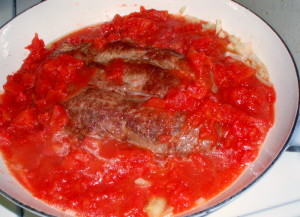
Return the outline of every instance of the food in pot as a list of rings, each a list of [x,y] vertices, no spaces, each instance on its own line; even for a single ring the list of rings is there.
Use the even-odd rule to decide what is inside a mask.
[[[204,203],[229,187],[255,159],[266,136],[274,121],[275,92],[263,63],[252,53],[250,44],[243,44],[235,37],[223,31],[218,20],[216,25],[203,21],[152,9],[148,11],[142,7],[140,11],[122,17],[117,14],[112,21],[82,29],[65,37],[46,47],[41,39],[36,35],[28,47],[30,53],[19,70],[7,78],[0,104],[0,148],[10,170],[23,186],[35,196],[59,209],[78,216],[172,216]]]

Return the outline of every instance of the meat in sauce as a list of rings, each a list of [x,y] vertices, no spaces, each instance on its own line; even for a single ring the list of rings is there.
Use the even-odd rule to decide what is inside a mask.
[[[76,132],[80,137],[93,136],[102,139],[117,139],[139,147],[146,148],[156,153],[164,155],[174,153],[183,154],[187,154],[191,152],[197,143],[198,134],[194,134],[191,138],[183,140],[180,135],[184,125],[185,115],[180,112],[173,112],[147,106],[146,103],[150,97],[157,97],[164,98],[170,88],[176,88],[180,85],[181,80],[174,70],[180,66],[182,71],[190,71],[189,67],[183,68],[184,63],[188,66],[187,62],[182,55],[170,50],[148,49],[130,45],[123,42],[115,42],[108,45],[96,53],[88,48],[81,49],[80,52],[84,52],[85,59],[103,65],[92,79],[88,88],[78,94],[65,102],[64,104],[71,120],[67,128],[72,132]],[[172,141],[172,146],[161,142],[160,137],[168,135]],[[121,70],[119,78],[111,78],[111,74],[117,70]],[[59,48],[60,52],[65,49]]]

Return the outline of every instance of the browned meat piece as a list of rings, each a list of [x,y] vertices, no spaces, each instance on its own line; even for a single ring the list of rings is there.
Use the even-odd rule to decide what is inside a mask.
[[[83,137],[86,135],[98,135],[103,138],[108,137],[115,137],[119,139],[124,139],[124,133],[121,132],[125,130],[125,124],[123,114],[133,106],[138,104],[138,101],[128,100],[122,95],[114,92],[101,90],[97,88],[89,87],[87,89],[78,94],[78,95],[67,101],[64,104],[68,112],[71,119],[69,126],[72,132],[76,133],[79,137]]]
[[[149,47],[143,47],[136,45],[132,43],[120,41],[116,41],[114,42],[108,43],[101,49],[96,49],[90,44],[86,43],[80,44],[75,46],[69,43],[63,43],[53,52],[55,56],[64,53],[68,53],[73,56],[77,58],[85,60],[88,63],[96,63],[106,65],[114,59],[122,59],[126,62],[129,62],[141,64],[149,64],[163,69],[172,70],[179,76],[183,76],[191,79],[195,79],[195,74],[191,69],[189,64],[186,60],[184,55],[169,49],[161,49]]]
[[[88,63],[89,63],[93,60],[92,59],[88,59],[92,56],[88,57],[87,55],[89,52],[90,47],[91,49],[91,43],[83,43],[76,45],[74,45],[68,42],[64,42],[57,47],[56,46],[51,54],[52,57],[60,56],[58,55],[63,54],[68,54],[76,58],[84,60]]]
[[[140,64],[126,63],[124,70],[122,79],[122,83],[118,83],[111,81],[107,79],[107,73],[103,70],[99,71],[92,80],[90,84],[106,90],[114,91],[122,94],[137,95],[143,96],[148,98],[154,96],[164,98],[164,97],[169,89],[177,87],[181,82],[179,78],[169,70],[165,70],[155,66],[147,64]]]
[[[76,96],[64,103],[71,120],[68,124],[67,128],[70,132],[75,133],[78,137],[91,136],[103,139],[112,138],[126,141],[132,144],[143,148],[147,148],[156,153],[168,153],[176,151],[171,149],[170,149],[167,144],[160,142],[160,137],[164,135],[168,135],[172,137],[179,134],[183,125],[184,120],[184,116],[178,113],[176,114],[170,113],[159,109],[147,107],[142,104],[143,98],[123,96],[121,94],[109,91],[104,91],[94,87],[88,87],[88,88]],[[183,147],[182,152],[191,152],[191,147]]]
[[[127,43],[120,41],[115,41],[117,42],[108,43],[100,50],[95,50],[91,49],[91,52],[94,57],[94,61],[98,63],[105,64],[109,63],[112,59],[122,59],[127,62],[144,63],[153,65],[162,68],[162,69],[191,71],[188,64],[185,59],[184,55],[168,49],[162,49],[141,47],[131,43]]]
[[[94,66],[98,64],[99,71],[90,82],[88,87],[83,90],[78,94],[65,102],[64,105],[70,117],[67,129],[69,132],[74,133],[80,138],[87,136],[91,136],[101,139],[117,139],[139,147],[148,149],[158,154],[167,154],[172,153],[185,154],[189,153],[197,146],[198,142],[199,129],[184,126],[185,115],[179,112],[172,112],[145,106],[146,100],[153,96],[164,98],[169,89],[178,87],[181,83],[182,76],[188,77],[192,80],[194,75],[191,71],[189,66],[183,55],[166,49],[146,48],[119,41],[106,44],[101,50],[97,50],[89,44],[85,44],[74,46],[68,44],[64,44],[56,50],[55,55],[62,53],[66,53],[75,57],[83,60],[88,64]],[[122,72],[121,81],[109,78],[112,72],[118,66],[113,65],[115,59],[123,59]],[[169,140],[163,142],[162,137],[169,138]]]

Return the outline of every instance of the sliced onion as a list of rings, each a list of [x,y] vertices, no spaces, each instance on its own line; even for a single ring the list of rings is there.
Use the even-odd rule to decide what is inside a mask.
[[[153,184],[151,182],[146,180],[142,178],[139,178],[135,180],[134,183],[140,186],[147,187],[151,186]]]
[[[181,7],[179,11],[179,14],[182,15],[186,12],[187,8],[186,4],[185,6]]]
[[[216,34],[219,34],[222,29],[222,21],[218,19],[216,21],[216,27],[215,25],[216,30]]]
[[[270,87],[272,86],[272,83],[264,79],[257,73],[255,75],[258,80],[264,84]]]
[[[162,214],[161,216],[166,217],[171,217],[175,214],[173,213],[174,207],[170,206],[168,206]]]
[[[252,54],[249,57],[250,62],[251,60],[251,65],[252,67],[257,69],[258,71],[258,75],[263,79],[267,81],[268,81],[269,77],[267,69],[263,62],[256,56],[258,55]]]
[[[234,59],[244,62],[247,58],[247,56],[243,56],[238,54],[227,51],[225,54],[226,57],[229,56],[233,58]]]
[[[216,25],[212,23],[203,23],[202,26],[203,30],[212,30],[216,28]]]
[[[198,205],[204,204],[206,201],[207,200],[203,197],[201,197],[194,202]]]
[[[229,36],[229,40],[231,43],[230,49],[234,51],[234,52],[243,56],[247,56],[247,57],[252,54],[252,47],[251,43],[244,43],[239,40],[239,39],[234,36]],[[228,47],[227,47],[228,49],[230,48]]]
[[[224,31],[220,31],[218,34],[219,38],[225,38],[226,37],[226,33]]]
[[[189,22],[194,23],[199,23],[202,21],[198,18],[193,16],[187,15],[184,16]]]
[[[148,204],[145,209],[145,211],[148,215],[150,217],[161,217],[165,210],[166,210],[166,206],[167,204],[166,199],[159,197],[155,197],[151,199],[150,199]]]

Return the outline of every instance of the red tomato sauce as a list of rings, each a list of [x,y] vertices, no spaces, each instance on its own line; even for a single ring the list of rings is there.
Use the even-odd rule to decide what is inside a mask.
[[[256,70],[239,61],[224,55],[229,41],[227,37],[221,38],[216,35],[214,30],[203,30],[202,26],[203,22],[188,22],[184,17],[171,15],[166,11],[146,10],[141,7],[141,11],[122,17],[118,15],[110,22],[86,28],[67,36],[47,48],[37,34],[27,48],[30,52],[21,68],[14,75],[9,75],[0,99],[0,148],[13,175],[35,196],[63,210],[73,210],[81,216],[147,216],[145,209],[151,197],[164,198],[174,214],[182,212],[197,205],[196,201],[201,198],[208,200],[220,193],[234,182],[249,164],[255,160],[264,139],[274,120],[274,112],[275,92],[273,87],[265,85],[255,77]],[[95,47],[100,48],[108,42],[127,38],[143,46],[172,49],[185,55],[196,74],[196,80],[169,91],[164,99],[153,97],[148,100],[147,105],[168,110],[185,112],[188,117],[185,124],[195,126],[206,123],[199,136],[199,140],[216,144],[214,149],[209,152],[198,150],[186,157],[174,155],[169,156],[162,166],[151,151],[135,147],[129,147],[123,142],[112,140],[103,142],[89,136],[81,140],[62,130],[70,118],[61,103],[67,98],[75,94],[88,84],[96,69],[85,64],[85,62],[68,55],[51,56],[52,51],[63,42],[70,42],[74,45],[85,42],[92,42]],[[119,81],[122,74],[122,61],[114,61],[118,70],[111,74],[110,79]],[[149,182],[150,186],[140,186],[134,182],[140,178]],[[216,93],[212,91],[210,76],[213,76],[218,89]],[[168,142],[168,134],[160,138]],[[222,137],[219,131],[222,125]],[[97,153],[98,158],[90,153]]]

